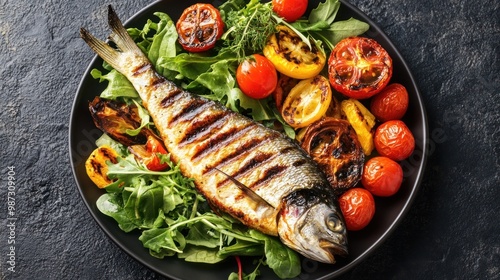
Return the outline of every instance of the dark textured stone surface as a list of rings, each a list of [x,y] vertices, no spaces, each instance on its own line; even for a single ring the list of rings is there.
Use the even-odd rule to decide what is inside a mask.
[[[500,275],[500,133],[500,3],[495,0],[463,1],[353,0],[351,1],[382,27],[405,58],[413,72],[424,99],[429,119],[430,155],[421,189],[409,212],[397,229],[371,256],[340,279],[499,279]],[[105,6],[112,3],[123,19],[129,17],[151,2],[145,0],[123,1],[111,0],[53,1],[1,0],[0,23],[0,90],[2,98],[0,102],[1,183],[0,192],[0,274],[3,279],[162,279],[123,252],[99,228],[88,212],[78,192],[72,175],[68,153],[68,126],[71,105],[80,79],[93,55],[78,35],[79,28],[84,25],[101,37],[105,37]],[[6,270],[9,250],[7,220],[7,166],[15,166],[16,178],[16,262],[15,273]]]

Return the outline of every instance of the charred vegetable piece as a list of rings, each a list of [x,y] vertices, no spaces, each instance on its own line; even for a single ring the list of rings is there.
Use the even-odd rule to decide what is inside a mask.
[[[392,76],[393,66],[391,58],[385,49],[373,39],[362,37],[350,37],[342,40],[336,44],[330,55],[328,62],[328,68],[329,78],[333,88],[339,92],[350,98],[361,99],[366,99],[380,92],[389,82]]]
[[[107,175],[108,170],[107,163],[108,161],[112,163],[117,163],[118,153],[114,149],[106,145],[96,148],[91,154],[85,164],[86,171],[91,180],[95,183],[97,187],[101,188],[105,187],[113,182]]]
[[[292,78],[280,73],[279,72],[279,76],[276,88],[272,94],[273,99],[279,112],[281,112],[283,107],[283,103],[286,98],[291,90],[300,80],[298,79]]]
[[[375,118],[371,112],[360,102],[354,99],[349,99],[341,102],[341,108],[347,119],[352,126],[356,132],[357,136],[365,154],[366,155],[370,155],[374,148],[373,134],[374,128],[376,123]]]
[[[222,36],[224,29],[224,25],[219,10],[212,5],[207,3],[197,3],[185,9],[176,24],[176,29],[179,35],[178,40],[181,46],[186,50],[190,52],[200,52],[208,50],[214,47],[218,39]]]
[[[127,131],[133,130],[139,128],[141,124],[141,119],[138,113],[136,106],[117,101],[102,99],[96,96],[93,101],[89,105],[89,109],[95,125],[104,132],[108,134],[112,138],[122,144],[128,146],[147,143],[147,136],[152,132],[147,129],[143,129],[136,135],[130,135]]]
[[[300,81],[298,84],[293,87],[284,101],[281,113],[284,120],[291,126],[295,128],[301,128],[309,125],[323,117],[328,110],[332,97],[332,93],[328,79],[320,75],[316,76],[316,77]]]
[[[355,186],[361,179],[364,162],[365,157],[355,132],[349,123],[345,120],[330,118],[324,118],[319,121],[314,123],[306,129],[301,145],[304,150],[318,163],[320,167],[325,173],[332,187],[339,193]]]
[[[166,169],[169,167],[168,163],[162,163],[160,158],[158,154],[166,155],[167,151],[159,138],[153,135],[149,135],[147,141],[145,145],[135,145],[128,147],[129,151],[133,154],[138,161],[143,163],[146,167],[148,169],[152,171],[161,171]]]
[[[263,50],[264,55],[271,61],[279,72],[293,78],[300,79],[306,79],[314,77],[320,73],[326,62],[326,57],[323,51],[313,43],[311,50],[293,30],[286,26],[282,25],[277,25],[277,33],[271,35],[266,45]]]

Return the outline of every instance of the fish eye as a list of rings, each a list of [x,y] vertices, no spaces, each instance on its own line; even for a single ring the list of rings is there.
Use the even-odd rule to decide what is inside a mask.
[[[342,222],[336,215],[332,214],[328,216],[326,220],[326,224],[329,230],[336,232],[339,232],[343,230],[343,226]]]

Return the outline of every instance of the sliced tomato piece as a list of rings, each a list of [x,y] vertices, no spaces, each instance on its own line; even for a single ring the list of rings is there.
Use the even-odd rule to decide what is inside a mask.
[[[290,77],[298,79],[306,79],[314,77],[320,73],[326,62],[326,57],[323,51],[312,42],[312,48],[311,50],[294,31],[286,26],[278,24],[276,33],[270,36],[263,50],[263,54],[271,61],[279,72]]]
[[[389,82],[392,76],[393,66],[391,58],[385,49],[373,39],[362,37],[350,37],[340,41],[332,51],[328,61],[328,68],[329,78],[333,88],[348,97],[356,99],[366,99],[380,92]]]
[[[288,124],[294,128],[306,127],[324,116],[329,106],[332,99],[332,92],[327,78],[320,75],[316,76],[316,77],[300,81],[298,84],[293,87],[284,101],[281,113],[283,118]]]
[[[158,154],[167,154],[167,151],[160,139],[153,135],[149,135],[147,141],[145,145],[134,145],[129,147],[129,151],[133,154],[137,160],[141,162],[145,165],[147,169],[154,171],[161,171],[166,169],[169,167],[168,163],[162,163],[160,158]]]
[[[207,3],[198,3],[189,7],[184,10],[176,24],[176,27],[178,35],[178,41],[184,49],[190,52],[200,52],[208,50],[215,46],[216,42],[223,34],[224,24],[221,18],[219,10],[212,5]]]

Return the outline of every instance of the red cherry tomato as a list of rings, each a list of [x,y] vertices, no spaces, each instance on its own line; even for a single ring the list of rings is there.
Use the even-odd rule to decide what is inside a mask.
[[[370,104],[370,110],[376,118],[383,122],[390,120],[394,120],[401,119],[407,111],[409,100],[408,94],[406,88],[402,85],[398,83],[394,83],[387,86],[379,93],[374,96],[373,97]]]
[[[351,188],[339,197],[339,204],[345,220],[346,224],[347,230],[354,231],[360,230],[367,226],[373,218],[375,211],[375,203],[374,199],[372,195],[368,190],[361,188]]]
[[[288,22],[294,22],[305,14],[308,4],[308,0],[272,0],[272,4],[273,10],[276,14],[283,18]]]
[[[400,188],[403,178],[403,171],[401,166],[396,162],[387,157],[377,156],[379,157],[374,157],[368,160],[365,164],[361,181],[363,186],[374,195],[386,197],[394,195]]]
[[[246,59],[238,66],[236,74],[236,79],[239,86],[243,93],[250,97],[257,99],[261,99],[270,95],[276,88],[278,79],[276,70],[273,64],[265,57],[259,54],[254,54],[253,56]]]
[[[413,152],[415,145],[414,137],[412,133],[403,121],[397,120],[392,120],[383,123],[376,129],[374,139],[374,145],[377,151],[380,155],[385,156],[396,161],[400,161],[409,157]]]
[[[191,52],[201,52],[213,48],[216,42],[223,35],[224,24],[221,18],[219,10],[210,4],[203,3],[199,3],[189,7],[184,10],[176,24],[176,27],[178,35],[178,41],[185,50]]]
[[[134,155],[136,159],[144,164],[149,170],[154,171],[161,171],[166,169],[169,167],[168,163],[162,163],[160,158],[157,154],[166,154],[168,153],[162,142],[156,136],[148,135],[147,141],[145,145],[135,145],[129,146],[129,151]]]
[[[330,81],[334,89],[350,98],[359,99],[366,99],[380,92],[388,83],[392,75],[393,67],[391,58],[385,49],[374,40],[369,38],[361,37],[350,37],[340,41],[332,51],[328,61],[328,71]]]

